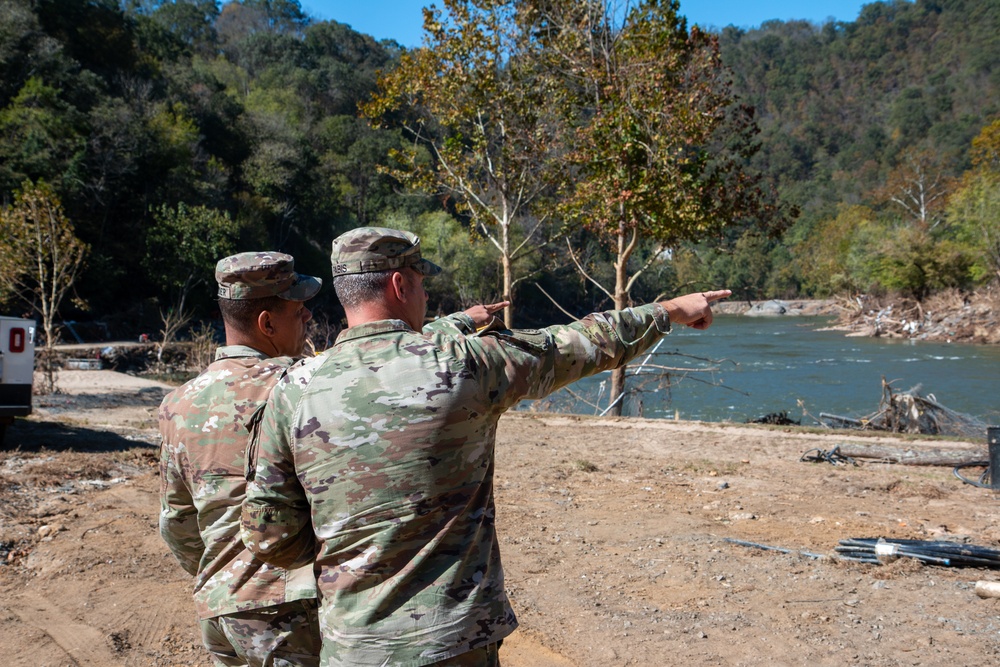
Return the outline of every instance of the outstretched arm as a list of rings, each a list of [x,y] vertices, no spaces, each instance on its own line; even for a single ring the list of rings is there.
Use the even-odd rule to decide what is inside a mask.
[[[707,329],[713,321],[713,316],[710,305],[715,302],[728,297],[732,294],[731,290],[715,290],[705,292],[689,294],[660,302],[667,310],[671,322],[685,325],[697,329]]]

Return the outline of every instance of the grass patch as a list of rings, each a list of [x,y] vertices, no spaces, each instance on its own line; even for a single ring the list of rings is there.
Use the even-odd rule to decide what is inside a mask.
[[[701,474],[732,475],[739,471],[744,464],[732,461],[723,462],[707,459],[699,459],[685,462],[681,467],[681,471],[697,474]]]

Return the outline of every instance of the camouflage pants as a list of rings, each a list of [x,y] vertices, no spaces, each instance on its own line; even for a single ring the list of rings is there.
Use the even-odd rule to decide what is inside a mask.
[[[203,642],[217,666],[224,667],[318,667],[321,641],[316,600],[303,600],[265,608],[200,620]]]
[[[499,642],[490,644],[445,660],[433,663],[427,667],[500,667],[498,652],[502,640]]]

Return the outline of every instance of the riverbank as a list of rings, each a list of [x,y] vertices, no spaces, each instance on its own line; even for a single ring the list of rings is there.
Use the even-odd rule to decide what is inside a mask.
[[[724,301],[713,305],[713,311],[719,314],[729,315],[754,316],[835,316],[841,314],[841,309],[836,300],[832,299],[795,299],[791,300],[776,299],[763,301],[756,300],[744,301]]]
[[[867,295],[839,301],[839,307],[841,312],[839,328],[854,336],[897,338],[953,343],[1000,344],[1000,292],[995,289],[983,289],[968,293],[952,290],[937,293],[922,301],[899,297],[876,297]]]
[[[1000,291],[992,288],[985,288],[969,292],[947,290],[934,294],[922,301],[898,296],[881,296],[863,295],[830,299],[803,300],[733,301],[721,303],[714,307],[718,314],[750,316],[828,316],[836,319],[829,329],[845,332],[848,336],[909,339],[951,343],[1000,344]]]

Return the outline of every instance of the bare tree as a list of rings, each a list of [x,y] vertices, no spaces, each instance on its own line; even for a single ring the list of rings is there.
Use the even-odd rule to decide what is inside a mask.
[[[160,341],[155,344],[156,350],[157,364],[162,367],[164,353],[168,347],[172,345],[177,335],[192,319],[192,313],[186,306],[187,292],[183,292],[178,303],[159,310],[162,324]]]
[[[43,368],[48,392],[55,389],[53,348],[58,341],[56,318],[63,300],[73,287],[88,251],[88,246],[76,237],[72,222],[65,215],[59,198],[49,185],[41,181],[35,185],[28,180],[16,194],[13,205],[0,212],[0,280],[4,285],[4,290],[22,299],[41,315],[42,330],[44,334]]]
[[[947,177],[937,155],[929,151],[906,150],[898,165],[890,174],[882,190],[884,199],[902,208],[918,228],[928,231],[938,226],[944,219],[944,209],[948,196],[954,188],[954,181]]]

